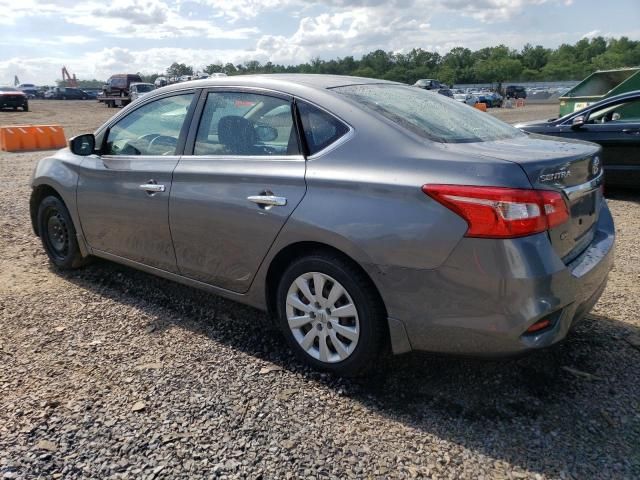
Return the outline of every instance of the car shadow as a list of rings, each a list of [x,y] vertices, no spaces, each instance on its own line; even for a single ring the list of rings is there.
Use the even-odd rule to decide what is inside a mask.
[[[634,188],[609,187],[605,187],[605,198],[612,200],[629,201],[637,203],[640,203],[640,188],[632,189]]]
[[[518,358],[495,360],[470,359],[417,353],[387,358],[368,378],[346,379],[316,372],[301,364],[290,351],[281,335],[265,314],[255,309],[110,262],[98,260],[83,270],[57,273],[80,287],[122,304],[133,305],[153,319],[149,335],[157,335],[170,328],[184,328],[283,368],[303,375],[307,381],[318,382],[361,404],[373,414],[382,415],[407,426],[455,443],[463,448],[524,469],[553,477],[598,478],[630,478],[633,472],[640,472],[640,416],[637,411],[640,394],[640,351],[629,342],[628,338],[640,338],[640,328],[605,316],[590,315],[579,323],[566,341],[553,347]]]

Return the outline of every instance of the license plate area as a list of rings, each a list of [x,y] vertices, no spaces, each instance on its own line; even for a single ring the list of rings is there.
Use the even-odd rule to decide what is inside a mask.
[[[599,190],[596,189],[581,196],[573,201],[570,206],[570,209],[573,226],[571,234],[574,241],[577,241],[593,226],[597,219],[597,214],[599,203]]]

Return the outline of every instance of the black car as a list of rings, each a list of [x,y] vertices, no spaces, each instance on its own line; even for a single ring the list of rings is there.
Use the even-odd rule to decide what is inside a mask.
[[[453,98],[453,92],[448,88],[444,87],[438,89],[438,93],[442,95],[446,96],[450,98]]]
[[[27,95],[23,92],[13,87],[7,86],[0,86],[0,109],[6,108],[8,107],[14,110],[21,108],[25,111],[28,111],[28,99]]]
[[[590,141],[600,144],[603,148],[602,157],[607,185],[617,186],[640,187],[640,90],[608,98],[560,118],[543,121],[521,123],[515,126],[527,132]]]
[[[521,99],[519,98],[526,99],[527,95],[525,88],[521,86],[513,85],[508,85],[505,90],[505,97],[508,99],[512,98],[517,99]]]
[[[72,99],[80,99],[85,100],[89,98],[86,92],[77,88],[65,87],[57,87],[47,91],[44,96],[45,99],[59,99],[63,100]]]

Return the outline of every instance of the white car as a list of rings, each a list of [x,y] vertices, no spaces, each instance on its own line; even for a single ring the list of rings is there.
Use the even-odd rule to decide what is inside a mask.
[[[477,103],[479,102],[479,101],[478,97],[472,94],[468,93],[454,93],[453,97],[455,100],[468,105],[473,106]]]
[[[148,83],[144,83],[136,82],[130,84],[130,94],[132,101],[137,99],[150,92],[154,90],[155,88],[154,84]]]

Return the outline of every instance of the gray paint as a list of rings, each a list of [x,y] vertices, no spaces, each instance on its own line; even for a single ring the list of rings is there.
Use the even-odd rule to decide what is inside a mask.
[[[32,186],[50,185],[60,194],[70,210],[85,251],[264,309],[267,275],[270,264],[281,250],[300,242],[318,242],[339,250],[360,264],[378,288],[387,310],[392,348],[397,354],[412,349],[481,354],[511,353],[552,344],[565,336],[575,318],[585,313],[601,294],[613,257],[614,228],[605,200],[593,216],[592,241],[578,257],[566,263],[547,233],[511,240],[493,240],[465,238],[466,222],[421,192],[420,187],[427,183],[449,183],[530,188],[538,173],[584,160],[599,151],[591,143],[546,141],[524,136],[513,141],[466,144],[439,144],[422,139],[332,93],[327,87],[362,82],[385,82],[344,77],[286,75],[229,77],[161,88],[124,109],[96,132],[99,142],[107,128],[132,110],[164,95],[186,90],[236,87],[285,94],[323,107],[352,127],[351,134],[337,145],[307,159],[300,157],[197,157],[185,156],[146,158],[75,157],[66,148],[37,164]],[[245,198],[269,190],[288,199],[287,206],[265,210]],[[558,316],[555,328],[540,335],[521,337],[530,324],[548,315]],[[151,179],[165,183],[168,189],[151,197],[136,186]],[[576,175],[569,181],[544,187],[561,191],[585,179]]]

